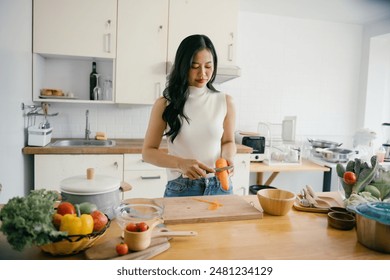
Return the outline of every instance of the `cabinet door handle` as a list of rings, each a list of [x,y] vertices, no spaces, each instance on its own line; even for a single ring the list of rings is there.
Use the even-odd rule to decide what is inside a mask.
[[[119,167],[119,166],[118,162],[114,162],[114,166],[117,170]]]
[[[228,59],[229,61],[233,61],[233,44],[229,44],[228,47]]]
[[[141,176],[141,179],[144,180],[150,180],[157,179],[161,179],[161,176],[159,175],[155,175],[157,176]]]
[[[111,33],[106,33],[104,36],[104,51],[108,53],[111,53]]]

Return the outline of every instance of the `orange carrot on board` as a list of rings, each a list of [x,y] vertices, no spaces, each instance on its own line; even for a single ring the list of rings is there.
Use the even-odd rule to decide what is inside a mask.
[[[226,170],[220,172],[216,172],[216,176],[220,182],[223,189],[227,191],[229,188],[229,178],[228,171]],[[228,166],[226,159],[222,158],[220,158],[216,160],[216,168],[220,168]]]
[[[214,202],[208,200],[197,198],[193,198],[198,201],[203,202],[210,204],[208,208],[210,210],[215,210],[222,206],[224,206],[216,200],[212,201]]]

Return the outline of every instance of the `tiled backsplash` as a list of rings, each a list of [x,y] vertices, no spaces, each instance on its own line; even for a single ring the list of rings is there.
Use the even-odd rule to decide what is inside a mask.
[[[143,138],[148,124],[151,106],[131,106],[121,107],[116,105],[84,104],[63,104],[53,103],[50,107],[50,112],[59,112],[59,116],[51,117],[49,120],[53,128],[53,138],[62,138],[66,137],[73,138],[81,138],[85,136],[86,120],[86,110],[89,109],[89,119],[91,134],[92,138],[98,132],[105,132],[109,138]]]

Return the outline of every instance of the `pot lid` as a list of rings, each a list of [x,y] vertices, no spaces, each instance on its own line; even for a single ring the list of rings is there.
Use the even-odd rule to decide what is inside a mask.
[[[86,195],[91,195],[105,193],[113,191],[120,188],[120,180],[114,177],[107,176],[101,175],[94,175],[94,168],[89,168],[86,175],[81,175],[70,177],[65,179],[60,182],[60,187],[61,191],[71,194]]]
[[[360,204],[355,207],[356,211],[355,212],[369,219],[372,219],[386,225],[390,225],[390,203],[384,202],[373,202],[369,203],[366,203]]]

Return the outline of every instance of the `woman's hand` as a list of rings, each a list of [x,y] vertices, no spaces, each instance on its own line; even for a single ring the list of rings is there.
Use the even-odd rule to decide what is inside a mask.
[[[190,179],[196,179],[205,178],[207,173],[213,173],[214,169],[211,168],[201,162],[197,160],[191,159],[181,159],[179,163],[179,167],[181,171],[182,174],[186,176]]]

